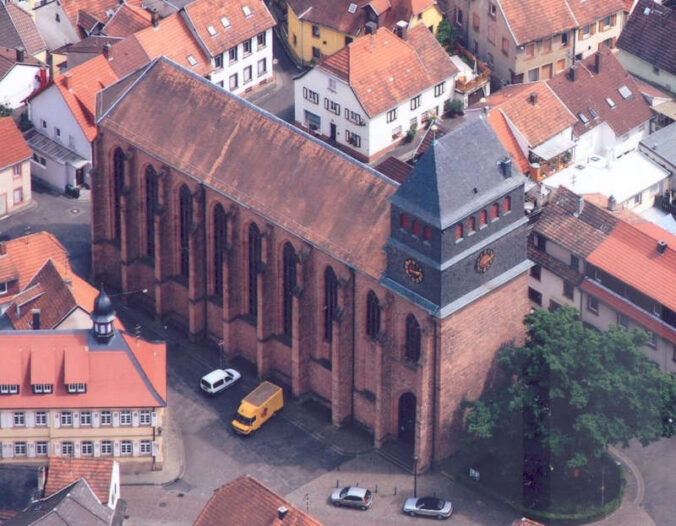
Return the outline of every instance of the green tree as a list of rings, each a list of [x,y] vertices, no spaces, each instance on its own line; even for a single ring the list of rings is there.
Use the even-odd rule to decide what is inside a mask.
[[[448,19],[444,17],[440,23],[438,27],[437,34],[437,39],[440,44],[450,50],[454,47],[457,36],[457,32],[455,27],[449,23]]]
[[[674,379],[663,373],[639,349],[647,341],[644,331],[630,331],[614,325],[608,331],[600,332],[584,327],[575,309],[564,307],[553,313],[539,309],[526,317],[527,341],[524,347],[506,347],[499,352],[497,362],[501,379],[476,402],[467,405],[472,409],[465,415],[466,430],[479,447],[487,448],[498,458],[515,460],[533,470],[533,476],[555,468],[572,470],[584,468],[601,457],[609,444],[626,444],[635,437],[644,445],[676,431],[671,416],[676,408],[676,387]],[[516,444],[524,448],[523,458],[515,459],[504,451],[514,450]]]
[[[11,116],[13,112],[11,108],[2,104],[0,104],[0,117],[6,117]]]

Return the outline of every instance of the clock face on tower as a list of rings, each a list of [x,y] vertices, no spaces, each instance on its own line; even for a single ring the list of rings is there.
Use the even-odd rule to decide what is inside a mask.
[[[419,262],[414,259],[410,258],[404,261],[404,269],[409,279],[415,283],[421,283],[424,277],[422,268]]]
[[[480,253],[476,261],[476,271],[480,273],[485,273],[489,269],[493,262],[495,257],[493,249],[483,249]]]

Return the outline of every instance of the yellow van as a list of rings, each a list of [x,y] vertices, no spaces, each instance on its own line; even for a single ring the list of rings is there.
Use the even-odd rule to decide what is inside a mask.
[[[231,424],[235,432],[244,435],[248,435],[259,428],[277,412],[282,408],[284,404],[282,388],[268,381],[264,381],[243,399],[237,412]]]

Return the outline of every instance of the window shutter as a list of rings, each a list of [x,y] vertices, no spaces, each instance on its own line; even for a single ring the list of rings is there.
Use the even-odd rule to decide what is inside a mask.
[[[584,30],[582,27],[578,32],[578,40],[582,40],[584,37]]]
[[[2,457],[5,458],[9,458],[13,457],[13,443],[6,442],[2,442]]]
[[[328,98],[325,98],[324,101],[324,106],[326,110],[327,108],[327,111],[329,107],[329,103]]]
[[[590,29],[590,34],[593,35],[596,33],[597,24],[596,23],[592,23]],[[600,21],[599,23],[601,23]]]
[[[151,426],[153,427],[157,427],[158,423],[158,419],[157,414],[154,410],[151,414]]]
[[[54,442],[53,445],[53,452],[54,456],[60,456],[61,454],[61,450],[60,443],[58,442]]]
[[[157,441],[153,441],[152,444],[152,456],[157,457],[158,455],[159,450],[159,446]]]
[[[101,446],[100,441],[95,441],[93,445],[93,451],[94,457],[100,457],[101,453]]]
[[[79,458],[81,453],[81,444],[79,441],[75,441],[77,442],[74,442],[74,456],[75,458]]]
[[[611,27],[614,27],[616,24],[617,19],[617,15],[615,14],[614,13],[611,17],[610,23]]]
[[[303,87],[303,98],[306,99],[308,98],[308,91],[306,87]]]
[[[139,425],[139,412],[137,411],[133,411],[132,414],[132,426],[134,427],[138,427]]]
[[[94,411],[93,413],[92,411],[92,427],[97,428],[100,426],[100,414],[98,411]]]
[[[133,456],[139,456],[140,449],[140,445],[138,440],[134,440],[132,446],[132,452]]]
[[[25,420],[26,426],[27,428],[31,428],[35,426],[35,413],[32,411],[26,411],[25,416]]]
[[[58,412],[54,412],[53,417],[54,415],[54,420],[53,418],[55,428],[59,428],[60,426],[60,413]]]
[[[113,454],[115,457],[119,457],[120,455],[120,441],[114,441],[113,446]]]
[[[112,426],[115,427],[119,427],[120,423],[120,413],[119,411],[116,411],[112,412]]]
[[[34,442],[27,442],[27,456],[30,458],[35,457],[36,453],[36,446]]]
[[[8,413],[3,412],[1,413],[0,414],[0,428],[4,428],[8,427],[7,419]]]
[[[80,416],[79,412],[73,412],[72,418],[73,420],[73,427],[75,428],[79,428],[80,424]]]

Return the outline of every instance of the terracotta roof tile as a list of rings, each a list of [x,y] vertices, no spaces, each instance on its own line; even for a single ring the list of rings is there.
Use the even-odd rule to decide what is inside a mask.
[[[116,43],[111,47],[109,57],[110,55],[109,64],[118,77],[122,78],[148,63],[151,59],[135,36],[131,36]]]
[[[352,35],[357,36],[361,33],[367,20],[367,13],[365,7],[369,4],[369,0],[288,0],[288,4],[294,13],[303,20],[321,25],[327,27],[335,29],[340,32]],[[350,13],[348,9],[351,3],[356,3],[358,7],[354,13]]]
[[[204,53],[181,16],[177,13],[160,20],[157,28],[151,26],[138,32],[134,35],[145,52],[151,60],[160,56],[164,56],[186,68],[203,76],[212,71],[209,59]],[[191,55],[197,62],[196,66],[191,65],[188,59]]]
[[[226,2],[215,0],[195,0],[185,6],[185,10],[199,37],[212,56],[222,53],[247,39],[252,38],[277,24],[262,0],[230,0]],[[221,21],[224,16],[230,24],[226,29]],[[211,35],[208,28],[213,28],[215,35]],[[244,7],[248,9],[249,15],[244,14]],[[272,45],[271,41],[266,45]]]
[[[421,13],[430,7],[437,4],[436,0],[410,0],[410,7],[412,15],[417,15]]]
[[[514,162],[520,173],[525,174],[529,172],[530,168],[530,164],[528,160],[521,149],[517,140],[505,119],[504,115],[498,108],[489,112],[487,120],[490,125],[505,149],[509,152]]]
[[[200,514],[193,526],[221,526],[232,525],[265,526],[277,525],[290,526],[321,526],[321,523],[295,507],[251,476],[244,475],[221,487],[216,491]],[[282,521],[277,519],[278,509],[281,505],[287,508],[288,512]],[[251,506],[252,501],[257,504]]]
[[[11,364],[20,364],[20,393],[11,397],[0,397],[0,409],[21,407],[26,409],[67,407],[78,408],[135,407],[155,407],[164,406],[166,402],[166,353],[164,344],[147,342],[117,331],[112,340],[104,346],[95,342],[90,329],[62,331],[5,331],[0,333],[0,372]],[[87,393],[67,394],[64,375],[65,359],[64,353],[73,351],[86,353],[88,361]],[[50,394],[32,395],[31,383],[52,383],[55,391]],[[78,358],[78,368],[83,366],[82,358]],[[7,371],[7,374],[16,375],[16,371]],[[92,346],[96,347],[96,351],[91,351]]]
[[[0,118],[0,155],[0,171],[8,167],[22,162],[31,158],[32,153],[18,128],[11,117]]]
[[[535,225],[535,231],[554,241],[561,246],[575,254],[585,258],[601,244],[615,227],[619,220],[610,213],[585,201],[581,214],[576,215],[579,197],[565,187],[559,187],[551,195]]]
[[[617,41],[617,47],[660,69],[676,75],[676,25],[676,8],[660,5],[652,0],[640,0],[635,7]]]
[[[576,135],[582,135],[602,122],[606,122],[618,137],[652,118],[652,113],[633,77],[629,75],[609,49],[605,49],[577,64],[577,79],[572,81],[568,72],[560,73],[546,82],[575,116],[583,112],[589,121],[586,125],[577,117],[574,129]],[[618,90],[623,86],[629,89],[630,95],[626,100]],[[600,57],[600,71],[596,71],[595,65],[596,58]],[[596,119],[591,116],[590,107],[600,116]],[[614,108],[609,105],[607,98],[613,100]]]
[[[562,278],[575,285],[578,285],[583,280],[584,275],[571,268],[571,267],[558,259],[547,253],[534,247],[530,242],[528,245],[528,258],[535,263],[552,272]]]
[[[565,0],[497,0],[505,16],[507,23],[513,34],[518,45],[522,45],[563,31],[572,29],[578,26],[574,17]]]
[[[11,48],[23,47],[29,55],[35,55],[45,50],[46,45],[39,33],[31,15],[25,10],[13,3],[8,3],[0,2],[0,46]]]
[[[329,57],[319,62],[316,67],[324,69],[329,72],[334,72],[347,65],[347,77],[352,90],[367,114],[372,117],[390,109],[410,97],[456,74],[458,70],[430,32],[424,25],[420,24],[408,31],[407,41],[402,40],[389,30],[381,27],[373,34],[359,38],[338,52],[336,58]]]
[[[623,222],[619,222],[615,228],[597,248],[587,257],[587,261],[614,276],[630,286],[664,305],[673,311],[676,311],[676,287],[667,285],[676,283],[676,250],[669,245],[663,254],[659,254],[657,250],[657,244],[654,238],[638,229]]]
[[[397,158],[389,155],[387,158],[374,168],[388,177],[401,184],[406,179],[413,169],[413,167],[405,162],[400,160]]]
[[[391,7],[390,0],[371,0],[368,5],[379,15],[383,13]]]
[[[577,26],[580,27],[604,18],[612,14],[620,12],[624,12],[626,6],[624,0],[598,0],[594,1],[584,0],[567,0],[567,2],[573,12],[574,16],[577,21]]]
[[[101,23],[105,23],[108,18],[108,13],[112,13],[116,11],[120,4],[119,0],[61,0],[61,5],[75,28],[78,24],[78,16],[80,12],[86,13],[90,17]],[[141,8],[142,4],[142,0],[125,0],[126,4]]]
[[[124,3],[117,9],[112,17],[108,19],[102,31],[107,35],[115,37],[127,37],[140,30],[151,26],[151,14],[146,10]]]
[[[0,281],[6,281],[11,276],[2,272],[9,268],[15,278],[19,280],[18,285],[19,290],[23,289],[50,257],[57,266],[70,272],[70,266],[66,249],[61,244],[51,233],[43,232],[27,235],[5,242],[6,256],[0,256]]]
[[[104,504],[108,502],[113,468],[113,459],[94,459],[50,457],[49,462],[45,487],[45,496],[49,496],[57,492],[66,486],[82,477],[86,480],[99,500]]]
[[[119,79],[103,55],[99,55],[77,66],[56,78],[54,83],[61,94],[79,125],[90,142],[96,137],[95,109],[96,95],[101,89],[114,83]],[[70,89],[67,83],[68,75],[70,79]]]
[[[389,233],[389,198],[398,186],[366,166],[326,146],[322,142],[271,116],[236,96],[226,93],[206,80],[188,72],[165,59],[157,59],[99,122],[102,129],[121,134],[155,158],[204,182],[215,190],[244,205],[256,209],[259,215],[320,249],[378,279],[385,266],[383,247]],[[183,104],[190,93],[191,112],[168,113],[165,108]],[[193,140],[196,128],[201,132],[199,141]]]

